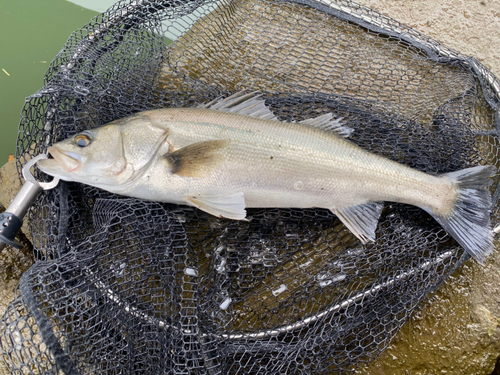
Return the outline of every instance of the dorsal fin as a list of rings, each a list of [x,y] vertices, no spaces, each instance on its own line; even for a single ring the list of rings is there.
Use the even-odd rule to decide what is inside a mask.
[[[240,91],[224,99],[217,99],[199,107],[201,108],[240,114],[269,120],[278,120],[276,116],[272,113],[266,105],[261,93],[256,91],[249,93],[245,91]]]
[[[354,130],[353,128],[346,126],[342,123],[343,117],[335,119],[334,118],[332,113],[328,113],[314,118],[307,119],[300,122],[302,124],[311,126],[327,131],[334,133],[338,136],[347,138]]]
[[[199,106],[201,108],[227,112],[236,113],[263,119],[279,121],[277,117],[272,113],[266,105],[261,93],[257,91],[248,93],[244,90],[223,99],[216,99],[206,104]],[[298,123],[314,127],[331,132],[341,137],[347,137],[352,133],[354,129],[344,125],[341,118],[335,119],[332,113],[328,113],[314,118],[306,119]]]

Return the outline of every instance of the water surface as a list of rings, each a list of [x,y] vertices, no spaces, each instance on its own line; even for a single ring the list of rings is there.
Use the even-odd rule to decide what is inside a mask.
[[[86,25],[98,12],[87,9],[64,0],[0,0],[0,133],[0,166],[4,164],[8,159],[9,154],[14,154],[21,111],[26,97],[30,96],[43,86],[43,77],[50,63],[63,46],[70,35],[73,31]]]

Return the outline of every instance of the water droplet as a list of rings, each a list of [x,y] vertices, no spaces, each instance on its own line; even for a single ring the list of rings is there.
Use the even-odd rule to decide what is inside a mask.
[[[216,268],[216,271],[219,273],[223,273],[225,271],[226,259],[222,259],[220,263]]]
[[[279,288],[277,289],[272,291],[272,294],[275,296],[277,296],[287,290],[287,286],[285,284],[281,284]]]
[[[185,268],[184,271],[185,274],[189,276],[198,276],[198,271],[196,269],[190,268]]]
[[[297,190],[302,190],[304,186],[303,182],[302,181],[298,181],[294,183],[294,189]]]
[[[225,299],[219,306],[221,310],[226,310],[229,306],[232,300],[229,297]]]

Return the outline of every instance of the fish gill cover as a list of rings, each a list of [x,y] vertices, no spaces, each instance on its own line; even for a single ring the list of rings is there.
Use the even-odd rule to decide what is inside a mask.
[[[359,364],[377,358],[416,307],[469,257],[429,214],[416,207],[386,202],[377,230],[375,243],[361,244],[330,211],[322,209],[248,209],[248,222],[217,218],[194,208],[121,197],[96,188],[62,181],[55,190],[45,192],[31,209],[30,219],[36,262],[22,277],[16,297],[2,318],[0,342],[3,360],[14,374],[73,374],[272,374],[351,373]],[[251,0],[197,1],[121,1],[71,36],[48,70],[43,88],[28,99],[22,113],[17,149],[20,166],[52,144],[77,133],[144,110],[168,107],[192,107],[245,90],[261,91],[272,112],[281,120],[298,121],[328,113],[341,117],[354,129],[349,139],[365,149],[427,173],[445,173],[479,165],[499,166],[498,112],[498,80],[474,58],[463,56],[403,25],[351,1]],[[490,188],[493,198],[492,222],[498,222],[498,176]],[[164,35],[179,36],[172,44]]]

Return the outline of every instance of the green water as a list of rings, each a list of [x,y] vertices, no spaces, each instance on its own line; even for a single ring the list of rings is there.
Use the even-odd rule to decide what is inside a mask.
[[[21,111],[26,97],[34,93],[43,86],[43,77],[50,63],[63,46],[69,36],[73,31],[86,25],[98,13],[63,0],[0,0],[0,148],[0,166],[7,162],[9,154],[14,154]]]

